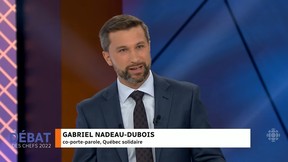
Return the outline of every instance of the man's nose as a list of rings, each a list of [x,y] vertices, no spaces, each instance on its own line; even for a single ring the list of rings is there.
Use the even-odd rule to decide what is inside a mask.
[[[139,60],[139,53],[135,50],[131,50],[130,54],[130,58],[131,62],[138,62]]]

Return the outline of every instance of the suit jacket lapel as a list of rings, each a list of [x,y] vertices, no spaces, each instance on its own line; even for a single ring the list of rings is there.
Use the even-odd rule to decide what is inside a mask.
[[[123,123],[122,117],[120,104],[119,99],[117,86],[116,82],[109,87],[103,95],[103,96],[105,99],[102,105],[101,104],[103,114],[107,127],[107,128],[112,129],[124,128]],[[116,148],[122,162],[128,162],[128,158],[127,149],[125,148]]]
[[[170,86],[170,85],[167,81],[153,73],[154,77],[154,87],[155,105],[155,115],[154,113],[155,118],[160,117],[160,118],[154,126],[156,128],[167,128],[168,124],[169,117],[171,108],[172,98],[172,92]]]
[[[170,84],[164,79],[160,77],[153,73],[154,79],[154,86],[155,106],[155,112],[154,117],[156,118],[160,118],[154,126],[154,128],[167,128],[170,114],[172,99],[172,92],[170,86]],[[156,161],[159,161],[161,150],[161,148],[156,148],[155,151],[156,157]]]

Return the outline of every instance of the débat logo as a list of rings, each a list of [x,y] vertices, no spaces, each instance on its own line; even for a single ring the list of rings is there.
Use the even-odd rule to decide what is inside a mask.
[[[51,136],[51,132],[46,132],[42,133],[38,132],[37,133],[27,132],[24,130],[22,132],[16,133],[11,133],[10,136],[10,142],[15,143],[19,142],[20,143],[36,143],[40,142],[41,143],[45,143],[43,142],[48,143],[49,141],[49,137]]]
[[[51,132],[37,132],[35,133],[31,132],[27,132],[24,130],[20,131],[22,132],[18,132],[10,133],[10,141],[12,145],[16,148],[51,148],[50,140],[51,134]]]

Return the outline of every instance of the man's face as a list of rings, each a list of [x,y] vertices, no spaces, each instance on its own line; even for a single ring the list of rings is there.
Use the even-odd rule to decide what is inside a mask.
[[[132,88],[138,88],[148,77],[151,64],[150,47],[150,42],[148,42],[145,36],[144,31],[141,26],[137,26],[127,30],[123,30],[110,33],[109,36],[110,42],[109,51],[104,51],[103,56],[109,66],[113,66],[114,69],[118,76],[121,83]]]

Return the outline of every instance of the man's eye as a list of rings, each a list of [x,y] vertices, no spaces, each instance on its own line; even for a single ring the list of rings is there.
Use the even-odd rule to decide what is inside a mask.
[[[119,52],[123,52],[127,51],[127,49],[120,49]]]
[[[137,48],[139,49],[144,48],[144,45],[138,45]]]

